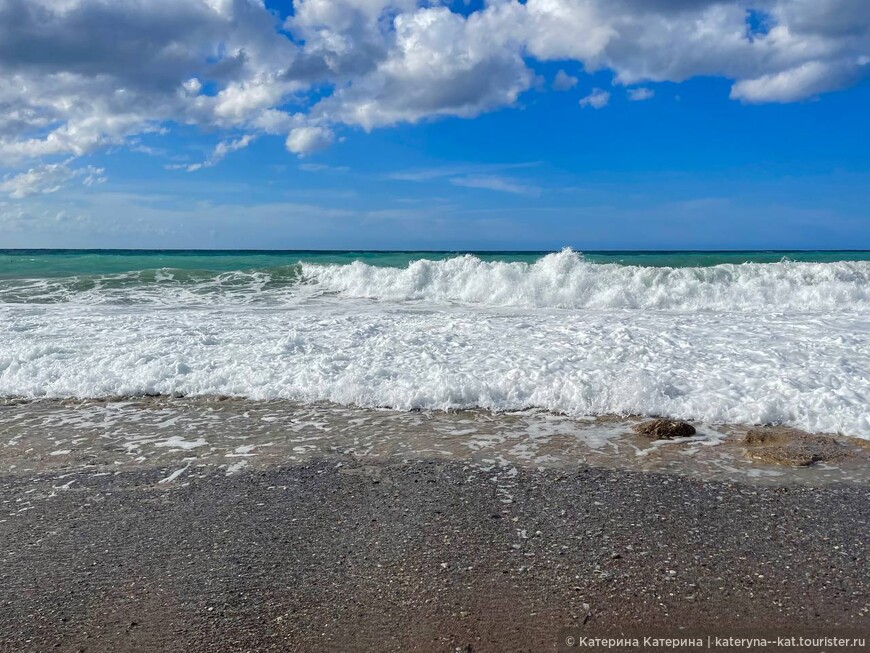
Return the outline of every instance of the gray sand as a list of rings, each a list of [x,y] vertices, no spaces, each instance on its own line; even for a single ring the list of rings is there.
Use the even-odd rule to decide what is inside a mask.
[[[162,401],[115,410],[107,404],[71,408],[53,404],[9,406],[0,413],[0,651],[556,651],[566,632],[615,636],[622,632],[671,635],[870,635],[870,572],[867,565],[870,495],[864,459],[806,468],[771,467],[747,460],[737,435],[729,439],[700,425],[699,437],[658,447],[633,440],[632,422],[604,419],[576,431],[562,420],[465,414],[431,417],[305,407],[239,405],[220,411]]]
[[[193,479],[187,486],[157,485],[167,470],[85,478],[53,498],[0,523],[2,542],[0,640],[5,650],[165,651],[342,650],[554,650],[561,627],[581,625],[590,632],[614,633],[628,626],[650,623],[678,634],[680,628],[726,634],[754,628],[792,632],[799,627],[826,634],[870,630],[870,577],[866,565],[870,499],[866,487],[772,488],[693,480],[676,476],[587,468],[570,472],[520,470],[514,478],[513,501],[507,504],[488,472],[458,463],[419,462],[401,465],[337,466],[332,459],[302,466]],[[29,485],[7,476],[2,485],[2,501],[10,501]]]

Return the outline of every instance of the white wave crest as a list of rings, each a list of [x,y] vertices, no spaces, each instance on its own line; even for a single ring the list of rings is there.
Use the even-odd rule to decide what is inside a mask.
[[[470,254],[444,260],[418,260],[401,269],[372,266],[359,262],[348,265],[325,265],[303,264],[303,276],[323,290],[343,296],[393,302],[412,301],[531,308],[698,310],[816,310],[870,308],[870,262],[803,263],[797,262],[726,264],[708,267],[681,268],[628,266],[590,263],[569,248],[543,257],[535,263],[486,262]]]

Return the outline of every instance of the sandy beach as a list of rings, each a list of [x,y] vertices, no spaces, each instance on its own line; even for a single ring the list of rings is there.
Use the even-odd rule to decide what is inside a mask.
[[[335,651],[517,651],[565,650],[565,635],[618,637],[622,634],[681,636],[865,636],[870,630],[870,576],[866,567],[870,496],[863,459],[798,468],[763,464],[729,451],[738,436],[715,441],[702,424],[695,441],[654,446],[646,456],[631,450],[631,421],[598,420],[620,435],[569,460],[546,449],[568,425],[538,438],[536,456],[512,460],[473,448],[433,451],[421,443],[436,440],[437,428],[407,427],[426,415],[321,406],[319,410],[346,425],[339,437],[309,407],[235,402],[170,400],[165,398],[120,402],[44,402],[9,404],[0,411],[3,438],[0,535],[3,541],[0,649],[12,651]],[[516,426],[512,420],[526,420],[511,447],[536,440],[532,426],[554,418],[469,413],[430,416],[432,423],[474,439],[474,419]],[[208,414],[207,407],[249,417],[258,409],[280,420],[258,420],[267,439],[283,429],[285,442],[261,447],[250,425],[221,414],[222,429],[201,431],[205,444],[196,446],[184,421]],[[405,445],[368,453],[360,448],[367,421],[380,418],[406,424]],[[723,480],[711,461],[728,459],[756,470]],[[313,448],[302,456],[295,441],[307,438]]]
[[[0,0],[0,653],[299,653],[870,652],[870,0]]]

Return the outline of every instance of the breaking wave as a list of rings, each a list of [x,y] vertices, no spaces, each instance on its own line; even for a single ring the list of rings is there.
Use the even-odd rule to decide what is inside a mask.
[[[730,264],[683,268],[626,266],[585,262],[581,255],[567,249],[544,257],[533,264],[483,261],[470,255],[439,261],[419,260],[402,269],[376,267],[357,262],[343,266],[303,266],[303,275],[329,291],[345,296],[385,301],[424,301],[529,308],[606,309],[738,310],[761,308],[776,309],[819,310],[870,306],[870,262],[808,263],[795,262]]]
[[[258,399],[282,398],[407,409],[483,408],[497,410],[536,408],[569,414],[632,413],[747,424],[777,422],[813,431],[835,431],[870,438],[870,262],[741,264],[688,268],[658,268],[591,263],[568,249],[529,263],[483,261],[473,256],[414,261],[404,267],[298,264],[250,271],[224,272],[164,269],[99,276],[0,281],[0,396],[84,397],[150,394],[229,395]]]
[[[379,266],[358,262],[343,265],[299,264],[256,270],[219,273],[173,269],[150,270],[100,276],[81,276],[56,279],[9,280],[0,281],[0,303],[48,303],[69,302],[92,304],[155,303],[159,304],[294,303],[322,295],[378,301],[471,305],[497,307],[580,309],[723,310],[810,310],[865,309],[870,307],[870,261],[850,261],[823,263],[794,262],[727,264],[704,267],[649,267],[591,263],[569,248],[531,263],[484,261],[470,254],[442,260],[415,260],[403,268]]]

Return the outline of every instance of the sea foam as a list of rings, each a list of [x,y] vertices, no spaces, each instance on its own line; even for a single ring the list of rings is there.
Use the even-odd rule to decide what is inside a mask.
[[[783,423],[816,432],[829,431],[870,438],[870,309],[870,263],[781,263],[693,268],[646,268],[589,263],[567,250],[530,265],[481,261],[473,257],[416,262],[403,269],[358,265],[303,266],[277,280],[268,272],[172,277],[168,271],[136,284],[106,283],[66,292],[62,300],[21,302],[21,294],[0,304],[0,395],[34,397],[86,397],[153,393],[194,395],[221,394],[261,399],[281,398],[409,409],[451,409],[475,407],[497,410],[537,408],[573,415],[631,413],[744,424]]]
[[[203,270],[162,269],[93,276],[39,279],[0,279],[0,303],[156,304],[160,305],[295,304],[324,295],[391,303],[404,302],[522,308],[761,311],[768,310],[870,310],[870,261],[847,261],[828,263],[795,262],[728,264],[705,267],[655,267],[592,263],[570,249],[541,257],[536,263],[485,261],[469,254],[441,260],[416,260],[402,268],[377,266],[359,262],[341,265],[301,263],[270,268],[216,273]]]
[[[387,301],[423,301],[534,308],[596,308],[698,310],[820,310],[870,307],[870,262],[802,263],[787,261],[763,264],[754,263],[681,268],[628,266],[590,263],[573,251],[567,249],[544,257],[533,264],[483,261],[471,254],[439,261],[419,260],[402,269],[371,266],[358,262],[348,265],[302,265],[304,278],[326,290],[346,296]]]

